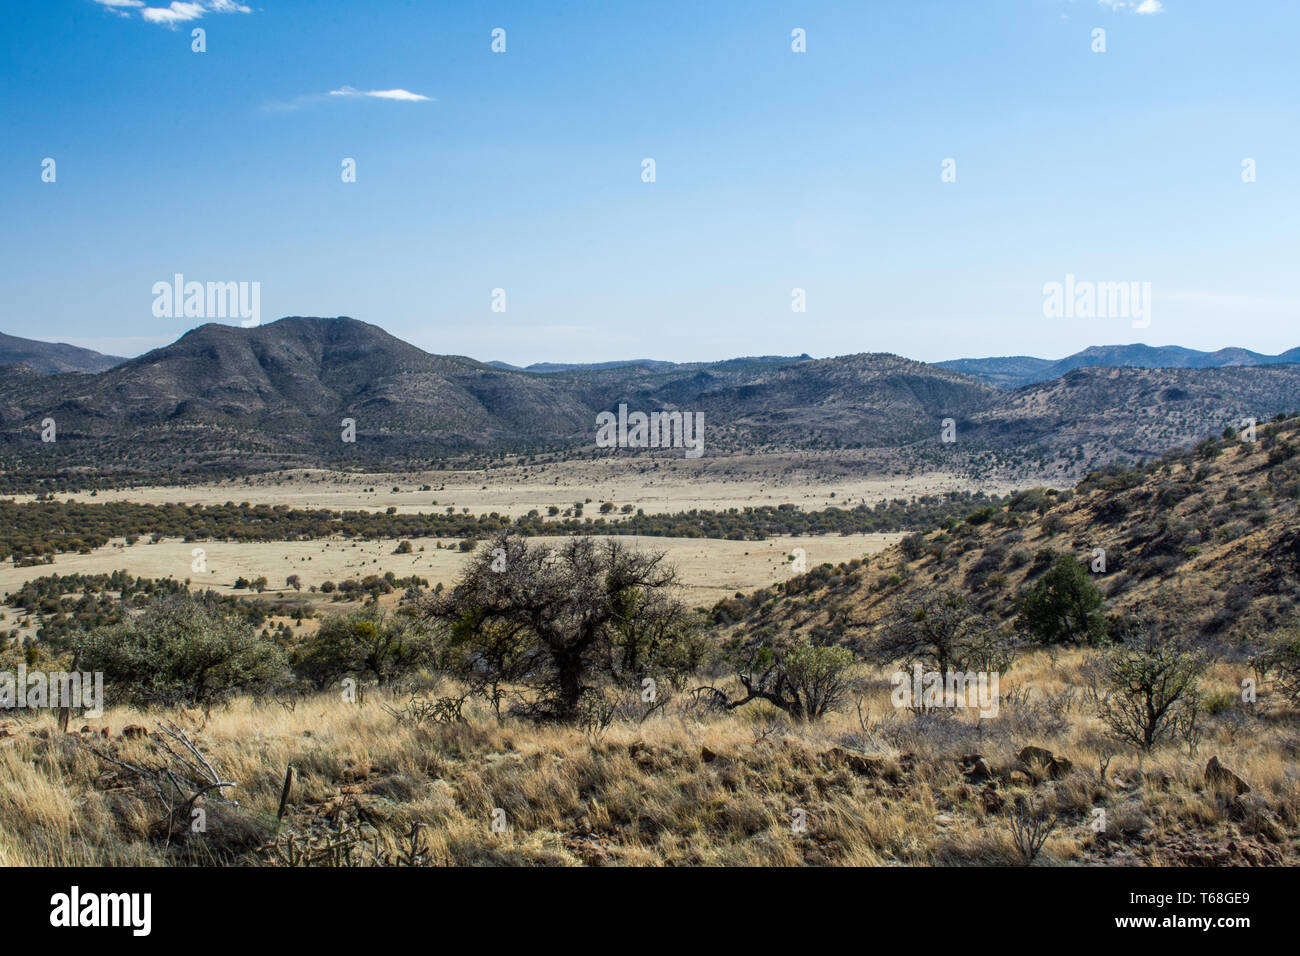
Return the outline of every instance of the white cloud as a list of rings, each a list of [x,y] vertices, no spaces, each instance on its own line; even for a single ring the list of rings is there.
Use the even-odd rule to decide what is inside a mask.
[[[1109,8],[1112,12],[1131,11],[1139,15],[1152,15],[1164,12],[1164,7],[1161,0],[1098,0],[1099,5]]]
[[[171,24],[198,19],[203,16],[204,8],[200,3],[182,2],[172,2],[168,8],[145,7],[141,12],[141,16],[148,22],[164,24]]]
[[[175,0],[165,7],[146,6],[144,0],[93,0],[98,4],[107,8],[119,16],[128,17],[132,11],[138,11],[141,19],[146,22],[172,27],[179,23],[200,19],[209,13],[224,14],[240,13],[247,14],[252,12],[250,7],[232,0]]]
[[[363,91],[346,85],[326,93],[302,95],[289,100],[269,101],[263,103],[262,108],[267,113],[280,113],[291,112],[309,106],[332,100],[336,102],[343,99],[376,99],[400,102],[431,102],[434,98],[402,89],[379,90]]]
[[[350,86],[344,86],[339,89],[330,91],[330,96],[341,96],[352,97],[357,96],[409,102],[430,101],[430,97],[415,93],[402,89],[360,91]]]

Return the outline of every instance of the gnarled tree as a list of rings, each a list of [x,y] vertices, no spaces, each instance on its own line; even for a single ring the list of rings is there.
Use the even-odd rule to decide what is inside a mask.
[[[554,550],[505,533],[478,550],[454,589],[420,599],[419,610],[426,618],[449,625],[444,632],[444,651],[480,686],[491,687],[497,704],[502,683],[515,682],[536,692],[525,712],[540,718],[568,721],[576,718],[583,693],[608,682],[631,687],[647,677],[670,680],[697,667],[702,652],[691,612],[669,593],[677,578],[661,552],[638,552],[620,541],[575,537]]]

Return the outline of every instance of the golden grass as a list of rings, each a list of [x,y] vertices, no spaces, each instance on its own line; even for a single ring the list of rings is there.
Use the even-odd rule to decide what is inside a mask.
[[[1295,715],[1278,713],[1249,718],[1249,733],[1217,719],[1195,757],[1170,744],[1140,759],[1132,753],[1115,756],[1105,783],[1096,770],[1101,727],[1077,704],[1069,712],[1069,727],[1059,734],[1017,729],[1031,717],[1008,704],[978,744],[972,714],[954,714],[949,731],[914,728],[911,713],[894,714],[886,685],[876,684],[865,703],[874,722],[890,729],[880,773],[861,773],[826,753],[866,741],[852,705],[816,724],[785,724],[772,711],[754,706],[706,721],[659,715],[642,724],[618,723],[593,738],[574,728],[496,721],[474,708],[469,724],[413,726],[396,722],[373,690],[362,705],[328,694],[302,700],[292,711],[271,701],[238,700],[209,716],[112,710],[91,725],[110,727],[114,736],[94,742],[131,762],[156,753],[154,740],[122,740],[121,726],[175,718],[237,789],[234,815],[209,800],[209,832],[168,849],[149,831],[159,812],[145,792],[56,728],[50,716],[4,722],[11,736],[0,738],[0,865],[161,865],[182,862],[272,862],[273,852],[252,853],[258,843],[337,839],[341,822],[367,846],[355,863],[395,854],[418,822],[421,862],[452,865],[963,865],[1017,863],[1007,818],[1015,795],[1037,792],[1061,818],[1039,862],[1177,862],[1170,848],[1229,840],[1267,847],[1282,860],[1295,862],[1300,802],[1293,757]],[[1001,781],[1002,808],[986,808],[981,785],[964,781],[956,759],[978,748],[995,768],[1009,768],[1025,744],[1041,745],[1074,761],[1074,771],[1060,781]],[[1030,700],[1070,687],[1080,659],[1076,651],[1055,660],[1037,652],[1018,662],[1001,687],[1032,686]],[[1204,789],[1202,768],[1214,753],[1254,788],[1242,801],[1226,802]],[[286,765],[298,771],[291,803],[277,838],[275,815]],[[1099,840],[1090,827],[1094,807],[1107,813],[1107,837]],[[1235,686],[1235,673],[1221,665],[1210,677],[1218,689]],[[505,832],[493,832],[493,810],[504,810]],[[793,828],[795,810],[806,814],[806,833]],[[1129,780],[1140,764],[1146,782]]]

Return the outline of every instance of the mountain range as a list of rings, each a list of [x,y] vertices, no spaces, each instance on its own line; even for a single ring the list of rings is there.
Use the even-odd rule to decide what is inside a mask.
[[[13,368],[0,379],[0,472],[35,468],[244,469],[322,463],[428,461],[458,454],[553,451],[592,454],[595,415],[625,403],[630,409],[699,411],[707,424],[706,455],[753,448],[908,448],[940,467],[945,456],[987,450],[1024,459],[1096,462],[1119,456],[1150,456],[1220,430],[1246,416],[1270,416],[1300,405],[1300,366],[1244,361],[1255,354],[1233,349],[1234,364],[1203,368],[1206,353],[1170,349],[1185,367],[1152,369],[1118,364],[1146,347],[1088,350],[1117,363],[1107,367],[1075,367],[1058,376],[1011,389],[988,376],[1027,373],[1038,359],[987,360],[983,375],[877,352],[820,359],[772,356],[693,364],[638,362],[546,367],[545,372],[506,368],[461,356],[430,354],[370,324],[348,318],[291,317],[250,329],[210,322],[161,348],[94,373]],[[39,441],[44,420],[57,423],[57,442]],[[941,424],[951,418],[957,443],[940,443]],[[355,422],[355,442],[344,441],[344,418]]]
[[[1209,368],[1300,363],[1300,346],[1274,356],[1231,347],[1209,352],[1176,346],[1151,346],[1140,344],[1093,346],[1058,360],[1026,356],[963,358],[932,363],[938,367],[952,370],[1001,388],[1014,388],[1058,378],[1079,367],[1124,367],[1154,369]],[[0,333],[0,365],[23,365],[39,373],[83,372],[97,373],[129,361],[123,357],[107,355],[71,345],[27,339]],[[482,363],[501,370],[540,373],[599,371],[635,367],[659,371],[734,363],[790,363],[813,360],[807,353],[797,356],[742,357],[711,363],[680,363],[648,359],[617,360],[597,363],[571,363],[537,362],[523,367],[500,361]]]
[[[1195,369],[1300,363],[1300,346],[1274,356],[1239,348],[1227,348],[1209,352],[1174,346],[1153,347],[1142,344],[1091,347],[1059,360],[1053,360],[1024,356],[959,359],[935,363],[941,367],[957,371],[1002,388],[1012,388],[1059,378],[1068,372],[1080,367],[1125,367],[1155,369],[1191,368]]]

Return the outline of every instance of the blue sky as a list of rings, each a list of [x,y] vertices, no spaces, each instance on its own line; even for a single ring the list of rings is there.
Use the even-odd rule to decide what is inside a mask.
[[[1293,0],[896,0],[892,2],[444,2],[213,0],[147,7],[138,0],[25,0],[5,5],[0,72],[1,331],[132,355],[175,339],[196,321],[153,316],[153,284],[183,272],[188,281],[260,281],[263,322],[287,314],[356,316],[431,351],[524,363],[644,357],[688,361],[744,355],[889,351],[928,361],[971,355],[1063,355],[1091,344],[1130,342],[1279,351],[1299,345],[1300,75],[1294,52],[1300,8]],[[1072,273],[1081,280],[1151,282],[1151,327],[1135,330],[1129,318],[1044,318],[1042,286]],[[806,289],[807,312],[791,312],[791,289]],[[356,159],[356,183],[341,182],[342,159]],[[206,53],[191,52],[191,29],[205,29]],[[806,30],[806,53],[791,51],[792,29]],[[957,182],[941,182],[941,162],[956,160]],[[1242,182],[1242,159],[1256,160],[1257,181]],[[491,311],[494,288],[506,289],[506,312]],[[655,159],[656,182],[642,182],[643,158]],[[506,53],[491,52],[496,27],[506,30]],[[56,160],[56,181],[42,182],[44,158]],[[1106,52],[1091,51],[1096,27],[1106,30]]]

